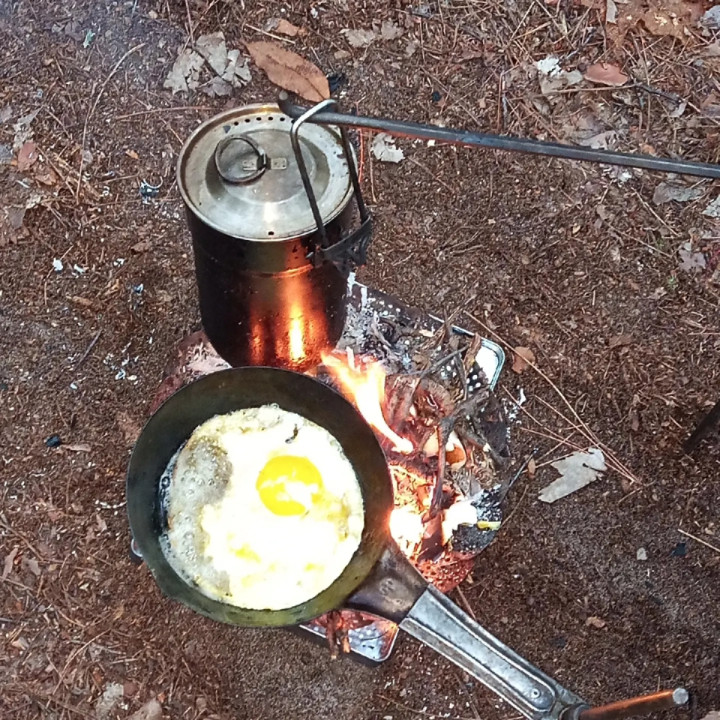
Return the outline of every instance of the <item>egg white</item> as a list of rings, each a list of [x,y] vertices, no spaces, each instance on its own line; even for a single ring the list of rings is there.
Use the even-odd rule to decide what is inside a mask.
[[[199,426],[178,454],[168,490],[168,528],[163,546],[170,565],[209,597],[243,608],[279,610],[306,602],[330,586],[345,569],[359,545],[364,525],[363,499],[354,469],[337,441],[327,430],[299,415],[271,405],[216,416]],[[345,506],[346,521],[314,505],[307,514],[291,516],[276,515],[264,505],[256,488],[258,476],[270,458],[280,455],[302,456],[314,464],[322,479],[325,496]]]

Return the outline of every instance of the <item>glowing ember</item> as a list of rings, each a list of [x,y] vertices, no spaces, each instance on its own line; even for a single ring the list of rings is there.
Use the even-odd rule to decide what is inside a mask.
[[[383,415],[382,408],[385,392],[384,388],[386,373],[381,364],[375,361],[365,363],[359,368],[355,366],[354,362],[351,358],[346,361],[335,355],[323,354],[323,363],[333,377],[338,383],[344,394],[349,397],[369,424],[393,443],[395,451],[405,454],[412,452],[413,446],[411,441],[396,434],[388,425]]]

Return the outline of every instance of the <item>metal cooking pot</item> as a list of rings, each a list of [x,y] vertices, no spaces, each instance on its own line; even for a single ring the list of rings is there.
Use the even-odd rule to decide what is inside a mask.
[[[281,626],[306,622],[332,609],[343,606],[371,612],[397,622],[402,629],[439,652],[489,687],[530,719],[558,718],[562,711],[584,707],[581,700],[496,639],[423,579],[389,537],[389,518],[393,505],[392,485],[385,456],[373,432],[355,408],[333,389],[310,377],[275,368],[246,367],[217,372],[197,380],[171,396],[148,421],[133,450],[127,477],[127,507],[131,530],[141,554],[164,594],[213,619],[240,626]],[[215,415],[271,403],[299,414],[327,429],[339,442],[356,473],[364,500],[365,524],[359,548],[340,576],[323,592],[303,604],[283,610],[248,610],[210,599],[179,576],[167,562],[159,541],[167,523],[161,511],[159,480],[173,455],[198,426]]]
[[[224,112],[203,123],[187,140],[178,159],[177,177],[192,237],[201,317],[204,330],[218,353],[233,366],[259,365],[283,367],[301,371],[318,364],[323,351],[335,346],[345,325],[347,276],[355,266],[364,264],[371,235],[371,220],[361,197],[353,150],[344,130],[305,123],[317,112],[335,105],[335,101],[326,100],[293,121],[274,104],[253,105]],[[359,226],[352,230],[359,213]]]

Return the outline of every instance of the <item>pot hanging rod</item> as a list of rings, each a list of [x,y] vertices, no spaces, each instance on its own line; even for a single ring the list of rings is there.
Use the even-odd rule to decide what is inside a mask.
[[[396,136],[432,140],[441,143],[471,147],[481,147],[592,162],[639,168],[648,170],[689,175],[707,178],[720,179],[720,165],[604,150],[596,150],[551,142],[453,129],[417,123],[321,110],[306,121],[316,124],[374,130]],[[296,105],[288,93],[282,90],[277,98],[281,111],[294,120],[306,113],[308,108]]]

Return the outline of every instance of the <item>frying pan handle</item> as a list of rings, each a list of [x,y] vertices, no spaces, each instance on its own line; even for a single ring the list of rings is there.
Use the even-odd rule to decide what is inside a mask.
[[[534,720],[548,719],[557,720],[565,708],[582,703],[581,699],[561,686],[554,680],[509,648],[474,621],[435,588],[429,585],[399,626],[414,637],[435,650],[487,686],[525,716]]]

